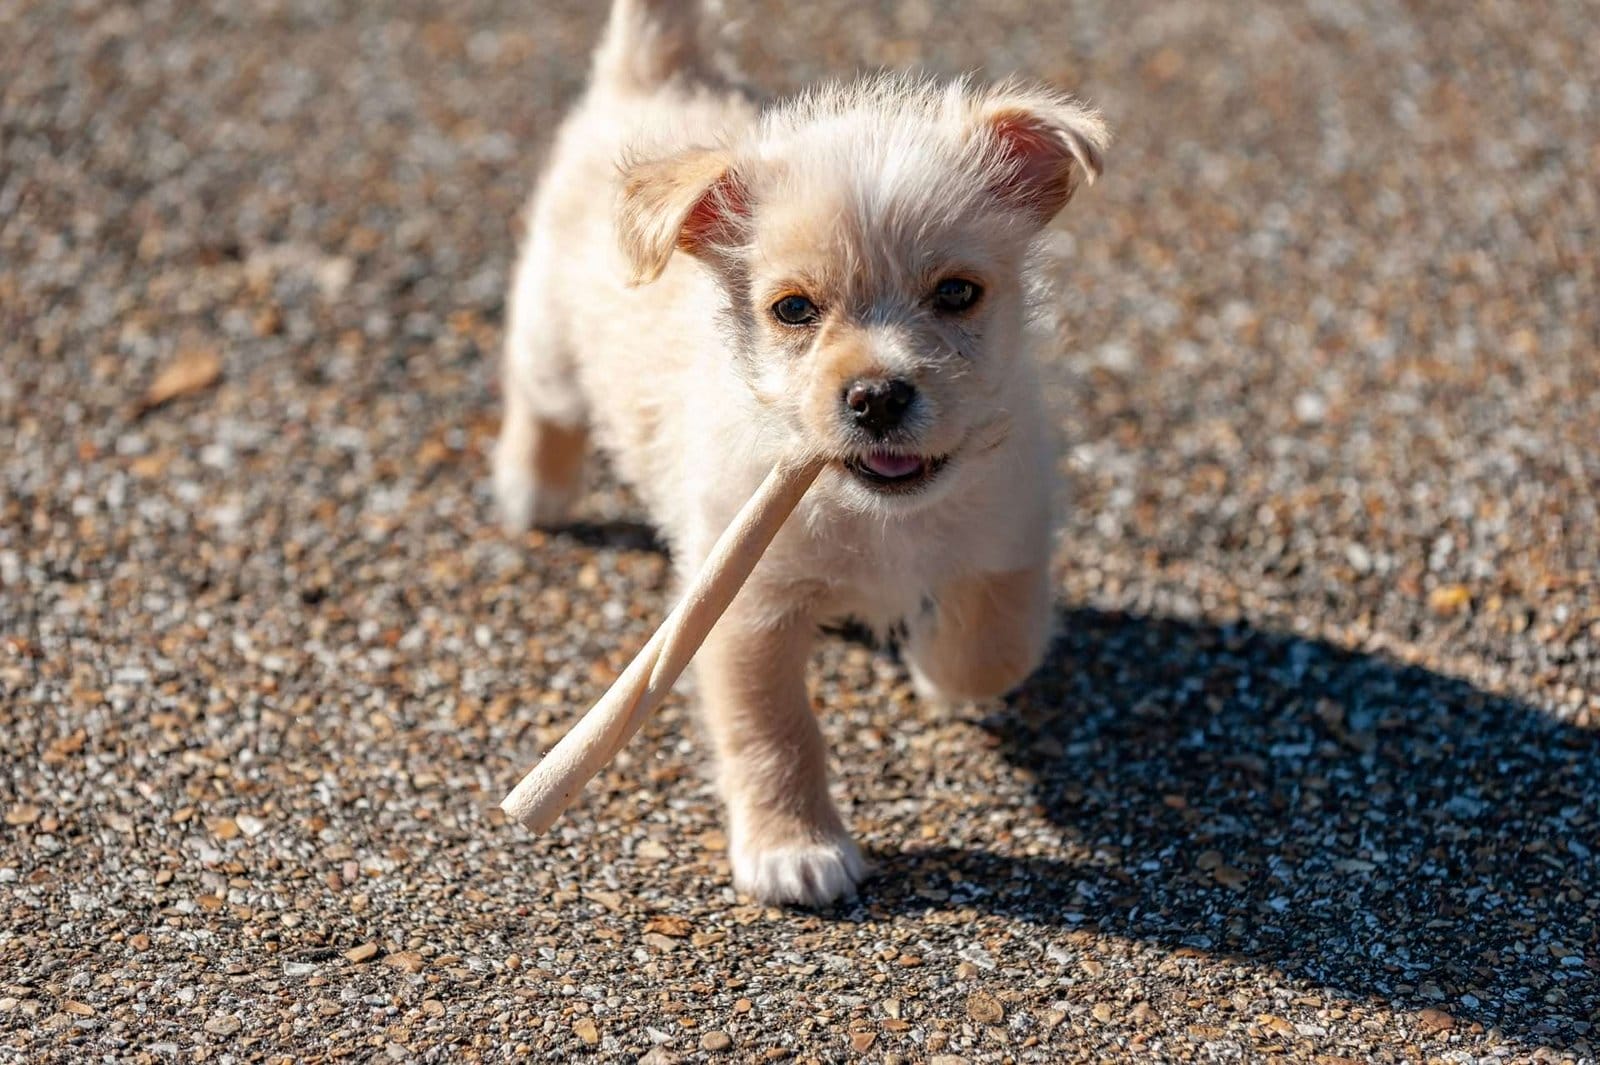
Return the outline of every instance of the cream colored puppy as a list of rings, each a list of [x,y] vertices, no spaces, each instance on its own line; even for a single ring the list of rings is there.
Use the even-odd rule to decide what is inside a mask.
[[[504,371],[506,413],[494,463],[497,495],[509,527],[562,522],[577,493],[591,436],[643,500],[668,541],[681,576],[695,573],[714,539],[780,456],[812,452],[831,461],[698,655],[698,691],[718,756],[736,886],[763,901],[823,904],[853,891],[865,866],[829,795],[824,745],[807,692],[804,667],[818,624],[849,616],[899,635],[920,691],[953,698],[998,696],[1021,682],[1040,660],[1048,638],[1052,595],[1047,575],[1052,451],[1028,350],[1029,259],[1039,230],[1099,168],[1108,132],[1095,113],[1053,90],[1011,83],[991,88],[888,77],[829,87],[763,108],[716,77],[697,48],[697,6],[687,0],[617,0],[596,58],[591,87],[559,130],[514,281]]]

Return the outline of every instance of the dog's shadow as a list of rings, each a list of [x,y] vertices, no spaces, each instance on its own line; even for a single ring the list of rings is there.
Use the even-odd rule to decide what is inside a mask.
[[[1592,1035],[1600,1003],[1600,734],[1560,724],[1542,711],[1430,671],[1282,633],[1080,609],[1068,611],[1046,667],[999,712],[981,721],[1011,764],[1031,778],[1035,801],[1075,858],[1011,856],[1000,849],[910,848],[873,856],[882,874],[866,884],[860,904],[892,914],[971,906],[1036,924],[1071,927],[1278,969],[1303,987],[1446,1011],[1463,1027],[1476,1021],[1522,1043],[1559,1045]]]
[[[585,547],[611,550],[649,552],[660,554],[670,559],[670,552],[667,545],[660,537],[655,527],[645,522],[627,519],[604,519],[600,520],[573,520],[560,525],[550,531],[556,535]]]

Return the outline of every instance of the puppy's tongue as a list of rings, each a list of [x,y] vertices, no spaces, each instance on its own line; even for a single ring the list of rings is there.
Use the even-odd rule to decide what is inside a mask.
[[[863,465],[872,472],[884,478],[898,478],[908,476],[919,471],[923,464],[920,458],[913,456],[898,455],[887,451],[875,450],[864,458]]]

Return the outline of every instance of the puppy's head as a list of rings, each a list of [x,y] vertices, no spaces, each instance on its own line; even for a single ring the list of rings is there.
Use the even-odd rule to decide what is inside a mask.
[[[1008,428],[1008,400],[1020,379],[1029,250],[1041,228],[1068,202],[1079,183],[1097,177],[1108,132],[1096,114],[1056,91],[1010,84],[986,90],[889,78],[825,90],[775,109],[745,138],[632,163],[624,170],[618,229],[638,283],[659,277],[674,251],[687,252],[715,272],[727,295],[726,317],[745,378],[759,403],[808,450],[831,459],[840,475],[829,482],[851,502],[872,507],[914,507],[937,497],[958,479],[965,462],[999,445]]]

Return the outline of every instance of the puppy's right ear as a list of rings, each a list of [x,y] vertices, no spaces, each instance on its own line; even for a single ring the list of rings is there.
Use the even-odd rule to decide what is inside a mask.
[[[738,242],[750,212],[744,188],[731,166],[731,158],[725,150],[696,148],[665,158],[624,164],[617,222],[621,247],[630,264],[633,284],[645,284],[661,276],[675,248],[704,259],[716,249]]]

